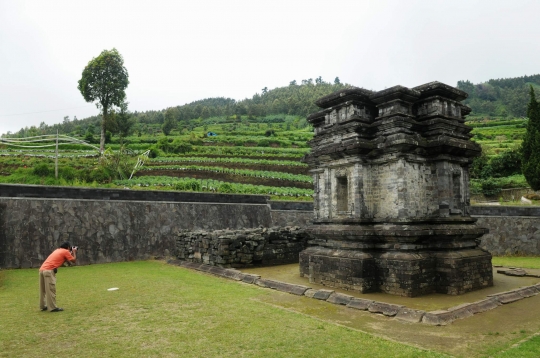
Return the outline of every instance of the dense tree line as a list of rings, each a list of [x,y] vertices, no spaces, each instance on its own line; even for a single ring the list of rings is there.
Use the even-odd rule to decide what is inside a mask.
[[[532,75],[513,78],[501,79],[492,79],[486,82],[478,84],[474,84],[469,81],[458,81],[457,87],[470,95],[464,103],[472,108],[472,115],[494,116],[505,117],[525,117],[527,114],[527,108],[529,100],[528,95],[530,86],[540,87],[540,75]]]

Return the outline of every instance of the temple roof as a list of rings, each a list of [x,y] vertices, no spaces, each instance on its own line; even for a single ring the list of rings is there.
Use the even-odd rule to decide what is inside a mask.
[[[436,96],[440,96],[457,101],[462,101],[468,97],[467,93],[456,88],[437,81],[433,81],[413,88],[409,88],[399,85],[391,87],[381,91],[373,91],[355,87],[344,89],[323,97],[315,102],[318,107],[325,109],[350,101],[365,103],[369,105],[378,104],[395,100],[403,100],[409,102],[414,102],[420,99]]]
[[[372,94],[370,98],[374,103],[379,104],[384,102],[388,102],[394,100],[399,99],[411,102],[413,102],[419,98],[421,94],[417,91],[403,86],[398,85]]]
[[[375,92],[361,88],[356,87],[352,87],[332,93],[332,94],[325,96],[316,101],[315,104],[319,107],[325,109],[344,102],[349,101],[369,102],[369,96]]]
[[[425,98],[438,95],[444,97],[457,101],[462,101],[468,97],[467,93],[456,88],[437,81],[433,81],[413,88],[415,90],[421,93],[421,98]]]

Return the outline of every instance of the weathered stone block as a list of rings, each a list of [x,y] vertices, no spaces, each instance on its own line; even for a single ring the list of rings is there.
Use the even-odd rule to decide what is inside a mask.
[[[256,281],[256,284],[262,287],[275,289],[279,291],[285,292],[297,295],[303,295],[310,288],[305,286],[292,284],[287,283],[273,280],[265,279],[260,279]]]
[[[247,283],[252,284],[259,279],[260,279],[260,275],[246,274],[244,274],[244,276],[242,279],[243,282]]]
[[[522,296],[526,298],[526,297],[530,297],[538,294],[537,290],[535,288],[531,287],[525,287],[515,290],[515,292],[516,292]]]
[[[444,325],[446,325],[454,320],[453,315],[451,312],[444,310],[439,310],[435,311],[427,312],[423,315],[422,319],[422,323],[439,326]]]
[[[350,303],[350,302],[354,297],[352,296],[334,292],[329,297],[326,301],[332,303],[342,305],[346,305]]]
[[[321,300],[327,300],[330,296],[330,295],[334,293],[336,291],[331,290],[327,290],[322,289],[318,290],[313,294],[313,298]]]
[[[386,316],[390,316],[391,317],[396,315],[404,306],[402,305],[398,305],[375,301],[370,304],[368,308],[369,312],[376,313],[381,313]]]
[[[501,304],[496,298],[492,297],[483,300],[472,303],[469,308],[471,312],[471,313],[475,314],[484,312],[490,310],[491,310],[501,305]]]
[[[395,318],[402,321],[413,323],[418,323],[422,321],[422,319],[426,312],[422,310],[416,310],[405,307],[404,307],[396,314]]]
[[[493,297],[503,304],[507,304],[513,302],[523,299],[524,297],[517,292],[513,291],[508,291],[506,292],[500,293],[492,295],[488,295],[488,297]]]
[[[370,300],[358,298],[353,298],[347,305],[347,307],[356,309],[361,310],[366,310],[368,309],[370,304],[374,302],[373,300]]]

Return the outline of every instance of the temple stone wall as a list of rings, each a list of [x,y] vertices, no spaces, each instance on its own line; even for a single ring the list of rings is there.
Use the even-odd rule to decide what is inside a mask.
[[[287,227],[265,228],[261,227],[253,229],[204,231],[204,230],[182,232],[178,235],[176,249],[174,256],[182,260],[206,264],[214,266],[239,268],[257,265],[271,265],[293,263],[298,262],[299,253],[307,246],[307,236],[304,230],[298,227]]]
[[[470,202],[468,170],[474,158],[481,154],[481,147],[472,140],[471,128],[465,125],[465,117],[472,110],[461,103],[467,96],[465,92],[439,82],[431,82],[414,88],[396,86],[375,92],[355,87],[335,92],[316,101],[319,110],[306,118],[314,126],[315,136],[309,143],[312,150],[303,159],[309,166],[314,181],[314,220],[306,229],[310,236],[309,247],[300,254],[300,274],[315,283],[362,292],[378,291],[411,297],[436,292],[450,294],[460,294],[492,285],[491,254],[478,247],[479,239],[487,230],[477,226],[467,210]]]

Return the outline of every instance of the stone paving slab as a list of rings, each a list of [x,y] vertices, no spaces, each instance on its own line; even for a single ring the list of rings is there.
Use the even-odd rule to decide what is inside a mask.
[[[501,305],[502,305],[496,298],[492,297],[483,300],[472,303],[470,307],[470,311],[474,314],[480,313],[496,308]]]
[[[347,307],[354,308],[360,310],[368,310],[370,304],[371,304],[375,301],[359,298],[353,298],[347,305]]]
[[[438,310],[427,312],[410,308],[400,305],[360,298],[326,289],[315,289],[305,286],[267,279],[263,279],[260,275],[244,273],[238,270],[179,260],[169,260],[168,263],[174,265],[209,273],[222,277],[260,286],[260,287],[274,289],[280,291],[325,301],[333,304],[344,305],[349,308],[382,314],[400,321],[412,323],[419,323],[440,326],[449,324],[458,319],[464,319],[480,313],[494,309],[502,305],[507,304],[537,295],[540,291],[540,283],[533,285],[499,293],[487,295],[486,299],[470,303],[466,303],[443,310]]]
[[[422,321],[422,319],[426,312],[422,310],[416,310],[405,307],[402,307],[396,315],[395,318],[402,321],[413,323],[418,323]]]
[[[259,279],[254,283],[262,287],[270,288],[289,293],[297,295],[303,295],[310,288],[305,286],[286,283],[267,279]]]
[[[520,300],[524,298],[523,296],[513,290],[512,291],[508,291],[500,293],[489,295],[487,296],[489,297],[493,297],[497,299],[500,303],[506,304]]]
[[[313,298],[321,300],[326,300],[336,291],[332,290],[320,289],[321,290],[317,290],[313,296]]]
[[[517,290],[515,291],[524,297],[525,298],[531,297],[537,295],[538,293],[538,292],[535,287],[525,287]]]
[[[242,279],[243,282],[250,284],[254,284],[256,280],[260,279],[261,276],[259,275],[247,274],[246,273]]]
[[[401,309],[405,307],[406,306],[393,304],[375,301],[370,304],[368,308],[369,312],[376,313],[382,313],[383,315],[392,317],[396,315]]]
[[[426,312],[422,318],[421,322],[426,324],[433,325],[442,326],[440,325],[445,325],[453,321],[452,316],[452,315],[449,311],[445,310],[435,310],[437,311]]]
[[[354,296],[333,292],[326,301],[332,303],[342,305],[347,305],[354,297]]]
[[[453,320],[466,318],[471,316],[475,313],[473,313],[471,307],[471,303],[465,303],[460,305],[449,308],[448,311],[452,313],[452,316]]]

